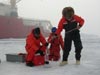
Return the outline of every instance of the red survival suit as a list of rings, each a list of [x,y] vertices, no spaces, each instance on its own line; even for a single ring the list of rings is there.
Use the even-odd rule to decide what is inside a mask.
[[[63,50],[64,48],[64,43],[61,35],[60,34],[57,38],[53,39],[52,38],[54,35],[54,33],[51,33],[48,39],[48,42],[51,44],[50,47],[49,51],[50,50],[49,56],[49,60],[58,61],[60,58],[60,44]]]
[[[77,26],[82,27],[84,23],[84,19],[83,19],[80,17],[76,15],[73,15],[72,19],[69,21],[64,17],[62,17],[58,25],[58,31],[57,29],[56,34],[59,35],[63,29],[65,29],[65,33],[66,33],[65,35],[64,46],[63,59],[63,61],[67,61],[68,59],[69,53],[71,50],[72,40],[74,42],[75,50],[75,56],[76,60],[80,60],[81,56],[81,51],[83,47],[82,44],[80,36],[79,29],[77,29],[69,33],[67,33],[66,32],[71,31],[69,30],[79,27]]]
[[[59,20],[58,28],[56,32],[56,34],[58,34],[59,35],[64,28],[64,25],[67,24],[67,21],[65,17],[62,17],[60,21]],[[80,24],[78,25],[81,27],[82,27],[84,23],[84,20],[80,17],[76,15],[74,15],[72,21],[70,22],[74,22],[74,21]]]
[[[39,56],[42,57],[42,59],[41,58],[38,60],[36,58],[35,54],[37,52],[37,50],[39,50],[39,49],[45,52],[46,48],[45,44],[46,44],[46,41],[42,34],[40,34],[40,38],[36,39],[33,33],[31,33],[27,36],[27,39],[26,39],[26,45],[25,48],[26,48],[27,56],[26,56],[26,64],[28,61],[32,61],[33,62],[33,65],[35,63],[35,65],[38,65],[38,62],[36,62],[40,60],[42,62],[42,65],[44,63],[44,57],[41,56]],[[42,43],[42,46],[39,44]],[[43,59],[43,60],[42,60]],[[42,62],[43,61],[43,62]]]

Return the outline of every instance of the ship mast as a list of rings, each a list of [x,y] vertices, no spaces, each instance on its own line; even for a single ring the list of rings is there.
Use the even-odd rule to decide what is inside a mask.
[[[11,16],[17,17],[18,15],[16,4],[22,0],[10,0],[11,10]]]
[[[16,0],[10,0],[11,7],[14,8],[15,8],[16,4]]]
[[[15,8],[16,4],[22,0],[10,0],[10,4],[12,8]]]

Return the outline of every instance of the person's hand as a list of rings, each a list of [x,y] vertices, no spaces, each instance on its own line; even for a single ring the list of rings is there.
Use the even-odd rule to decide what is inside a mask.
[[[80,29],[82,27],[78,25],[77,24],[77,29]]]
[[[37,50],[36,54],[41,54],[39,55],[44,56],[44,52],[41,50]]]

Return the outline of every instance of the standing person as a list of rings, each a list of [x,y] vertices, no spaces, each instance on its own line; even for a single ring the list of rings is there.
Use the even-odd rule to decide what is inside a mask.
[[[84,22],[84,19],[83,19],[77,15],[75,15],[74,9],[71,7],[65,7],[62,12],[63,17],[61,19],[58,26],[58,30],[56,31],[56,35],[55,36],[59,35],[64,28],[65,30],[64,47],[63,56],[63,58],[61,64],[60,62],[60,66],[62,66],[68,64],[68,59],[69,53],[71,50],[72,40],[74,42],[75,50],[75,52],[76,64],[80,64],[81,52],[82,48],[83,48],[80,36],[80,35],[79,31],[80,33],[79,29],[83,26]]]
[[[31,33],[27,36],[26,42],[26,46],[25,46],[27,54],[26,59],[26,65],[31,67],[34,66],[35,66],[34,63],[36,61],[33,61],[34,59],[35,54],[41,54],[39,55],[44,56],[46,47],[47,45],[45,38],[43,36],[40,31],[40,28],[36,28],[34,29],[33,29]],[[42,46],[39,44],[42,43]]]
[[[64,43],[61,35],[60,35],[55,38],[52,37],[54,36],[57,29],[55,28],[57,27],[53,27],[51,30],[52,33],[50,35],[48,39],[48,43],[50,43],[50,47],[49,52],[50,52],[49,56],[49,60],[53,61],[51,60],[56,61],[58,61],[60,58],[60,46],[61,46],[63,51],[64,47]]]

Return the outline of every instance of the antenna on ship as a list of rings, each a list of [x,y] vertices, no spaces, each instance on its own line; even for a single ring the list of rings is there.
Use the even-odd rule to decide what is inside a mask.
[[[18,14],[16,4],[20,2],[22,0],[10,0],[11,10],[11,16],[18,17]]]
[[[14,8],[15,8],[17,3],[21,1],[22,0],[10,0],[11,7]]]

